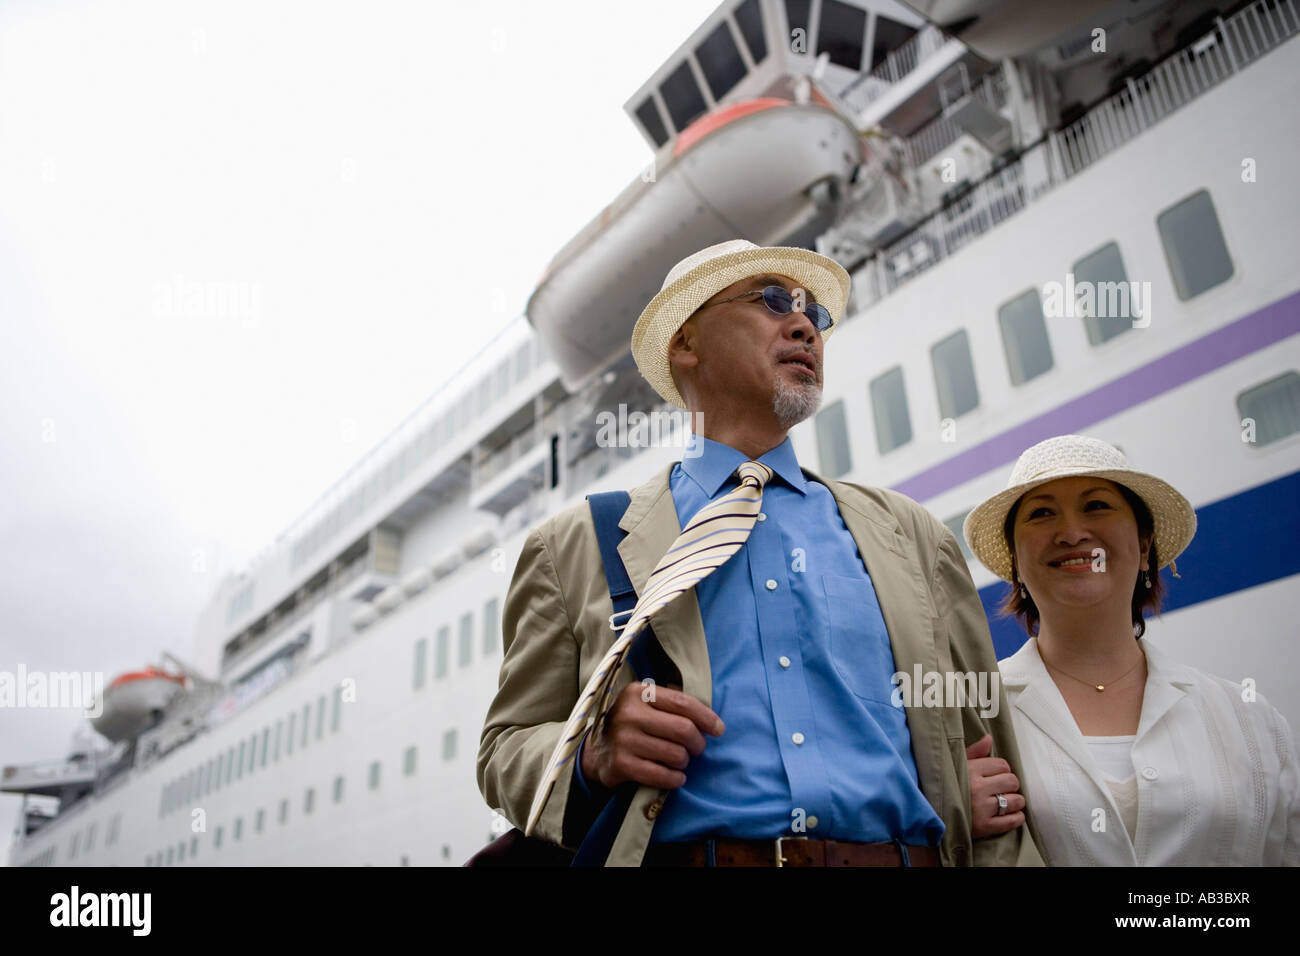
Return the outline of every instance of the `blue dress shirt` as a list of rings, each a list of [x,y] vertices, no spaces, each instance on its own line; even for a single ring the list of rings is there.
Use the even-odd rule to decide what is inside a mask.
[[[686,784],[670,793],[651,836],[654,842],[681,841],[710,836],[760,839],[792,834],[850,841],[938,845],[945,826],[920,789],[904,710],[891,705],[895,667],[890,642],[871,579],[828,487],[805,479],[788,439],[758,459],[776,473],[764,489],[760,519],[739,552],[695,587],[706,637],[712,677],[712,708],[727,725],[722,737],[705,736],[705,750],[686,767]],[[700,508],[737,487],[734,470],[748,458],[729,446],[696,436],[703,453],[674,465],[669,486],[682,528]],[[576,784],[590,794],[580,769],[581,748],[575,766]]]

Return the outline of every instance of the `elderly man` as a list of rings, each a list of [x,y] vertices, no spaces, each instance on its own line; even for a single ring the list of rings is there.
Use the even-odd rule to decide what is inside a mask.
[[[798,248],[764,248],[737,239],[702,250],[676,265],[633,329],[632,350],[641,373],[664,398],[694,413],[699,454],[672,465],[632,491],[619,552],[638,594],[660,587],[682,559],[706,566],[649,621],[672,670],[671,679],[647,690],[622,667],[601,662],[617,639],[592,517],[585,502],[559,513],[528,535],[504,606],[505,653],[498,692],[484,723],[477,776],[485,800],[535,836],[572,849],[619,785],[638,784],[607,855],[609,865],[941,865],[1038,863],[1012,773],[1020,770],[1011,722],[999,687],[996,712],[983,717],[977,701],[911,701],[899,708],[894,673],[997,674],[997,665],[983,610],[953,534],[918,504],[895,492],[823,479],[798,464],[787,430],[814,413],[821,401],[823,348],[847,304],[850,277],[835,261]],[[592,674],[607,671],[617,680],[603,720],[592,713],[599,701],[577,705]],[[732,539],[711,563],[706,553],[719,533]],[[717,520],[731,522],[725,533],[706,526]]]

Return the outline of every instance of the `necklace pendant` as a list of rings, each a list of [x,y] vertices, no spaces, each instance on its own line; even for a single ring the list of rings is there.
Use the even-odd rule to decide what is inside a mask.
[[[1101,684],[1097,684],[1099,685],[1096,685],[1096,689],[1099,693],[1104,691],[1105,687]]]

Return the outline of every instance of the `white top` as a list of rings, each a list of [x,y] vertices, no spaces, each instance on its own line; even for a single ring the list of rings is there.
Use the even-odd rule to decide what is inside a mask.
[[[1083,738],[1096,765],[1105,779],[1117,782],[1123,782],[1135,777],[1131,753],[1135,735],[1124,736],[1087,736]]]
[[[1300,774],[1287,720],[1260,695],[1243,701],[1243,687],[1173,661],[1145,638],[1141,642],[1148,668],[1139,726],[1131,744],[1129,764],[1135,772],[1136,820],[1133,830],[1113,824],[1125,817],[1037,650],[1037,641],[1031,637],[1017,653],[999,663],[1007,700],[1010,705],[1024,772],[1020,792],[1026,796],[1028,825],[1044,860],[1051,865],[1134,865],[1153,866],[1300,865]]]

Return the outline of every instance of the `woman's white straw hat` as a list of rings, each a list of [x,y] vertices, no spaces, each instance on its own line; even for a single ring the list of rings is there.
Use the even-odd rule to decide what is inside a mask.
[[[1123,485],[1140,497],[1152,514],[1154,525],[1154,538],[1161,567],[1172,563],[1185,549],[1195,533],[1197,522],[1195,511],[1186,498],[1166,482],[1149,474],[1133,470],[1120,450],[1101,440],[1078,435],[1067,435],[1046,439],[1023,452],[1011,473],[1007,488],[974,508],[964,522],[963,531],[966,542],[982,563],[1002,579],[1012,582],[1013,562],[1004,533],[1006,517],[1014,504],[1030,490],[1060,478],[1090,476],[1105,478]]]
[[[814,301],[826,307],[832,317],[832,325],[821,333],[825,341],[840,322],[849,296],[851,281],[845,269],[832,259],[802,248],[790,247],[761,247],[741,238],[710,246],[683,259],[670,270],[660,290],[642,312],[633,330],[631,348],[639,371],[660,396],[681,408],[687,408],[671,377],[667,345],[686,320],[709,299],[732,284],[753,275],[769,273],[788,277],[810,292]]]

